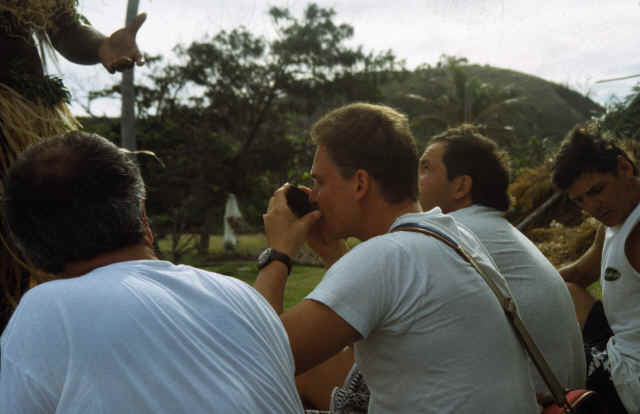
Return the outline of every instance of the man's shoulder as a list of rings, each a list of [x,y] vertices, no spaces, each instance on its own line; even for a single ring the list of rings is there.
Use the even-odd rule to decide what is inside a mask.
[[[416,239],[420,242],[421,248],[426,248],[424,240],[428,246],[428,240],[433,239],[422,234],[411,231],[403,231],[404,225],[417,225],[420,227],[439,230],[433,226],[429,226],[424,224],[410,223],[404,223],[394,228],[393,231],[379,235],[359,244],[348,253],[354,253],[352,260],[359,260],[364,256],[372,257],[372,260],[376,262],[391,260],[395,257],[399,258],[411,254],[416,244]]]
[[[34,303],[38,303],[50,301],[63,295],[70,295],[76,286],[81,285],[83,281],[83,276],[78,277],[56,279],[41,283],[29,289],[22,298],[20,303],[24,306],[30,306]]]
[[[158,273],[163,274],[170,274],[172,279],[184,282],[193,277],[194,279],[189,283],[198,285],[205,289],[212,289],[248,293],[252,295],[262,296],[256,292],[254,288],[244,281],[235,277],[209,270],[189,265],[179,264],[181,265],[175,265],[169,262],[165,262],[170,267],[161,268],[157,268]]]
[[[61,303],[73,295],[69,288],[69,280],[55,280],[40,284],[28,290],[22,297],[2,335],[3,347],[9,343],[10,339],[21,338],[44,340],[51,339],[52,331],[59,331],[60,321],[64,318]],[[14,346],[24,339],[11,342]]]
[[[640,272],[640,220],[635,223],[634,228],[630,232],[625,242],[625,252],[630,263],[634,269],[638,272]]]
[[[413,243],[408,238],[418,237],[428,239],[424,235],[402,231],[397,231],[379,235],[362,242],[355,246],[328,269],[321,284],[352,284],[357,280],[368,281],[375,275],[384,275],[395,273],[392,269],[403,268],[415,258],[410,247]],[[349,274],[347,281],[344,277]]]
[[[493,208],[477,204],[472,205],[449,213],[457,222],[461,223],[475,231],[480,230],[489,230],[498,227],[502,228],[513,227],[504,216],[504,212],[497,210]]]

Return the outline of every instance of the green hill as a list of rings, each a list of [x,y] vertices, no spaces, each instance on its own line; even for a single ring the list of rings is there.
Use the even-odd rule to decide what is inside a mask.
[[[526,99],[518,106],[524,110],[518,117],[517,111],[513,111],[515,116],[514,123],[517,131],[521,131],[520,135],[524,137],[534,135],[541,137],[550,137],[556,140],[562,139],[568,130],[576,124],[584,121],[594,116],[599,116],[604,112],[604,108],[590,99],[562,85],[555,83],[524,73],[506,69],[496,68],[488,66],[470,65],[467,69],[471,76],[500,87],[512,86],[519,90]],[[529,109],[534,116],[527,119],[521,118]]]
[[[391,104],[408,114],[413,121],[415,134],[422,145],[429,136],[464,121],[488,125],[488,134],[511,150],[520,148],[534,136],[555,146],[574,125],[604,113],[604,108],[592,100],[564,86],[522,72],[485,65],[466,64],[466,60],[460,59],[453,63],[445,60],[436,65],[420,68],[397,79],[384,87],[385,95]]]
[[[429,137],[466,120],[487,126],[485,133],[503,145],[514,157],[522,160],[514,167],[537,165],[549,152],[553,151],[569,129],[576,124],[603,113],[604,108],[587,97],[564,86],[522,72],[483,65],[467,64],[463,58],[445,58],[435,66],[428,66],[384,77],[393,80],[387,81],[381,86],[381,102],[398,108],[409,116],[415,136],[421,150]],[[85,119],[81,121],[89,129],[118,141],[119,128],[117,119]]]

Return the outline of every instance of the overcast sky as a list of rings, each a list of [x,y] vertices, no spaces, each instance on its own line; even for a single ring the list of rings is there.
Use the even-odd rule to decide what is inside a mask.
[[[411,68],[424,63],[434,64],[442,54],[467,57],[470,62],[517,70],[570,86],[583,93],[591,89],[591,98],[603,104],[613,93],[623,98],[640,79],[595,84],[597,80],[640,74],[640,0],[338,0],[317,0],[320,6],[333,8],[336,12],[335,23],[349,23],[356,29],[352,45],[362,45],[366,51],[381,51],[390,49]],[[142,50],[151,54],[171,54],[171,49],[178,43],[186,44],[222,30],[244,25],[256,34],[273,37],[272,23],[267,15],[268,8],[274,5],[287,7],[298,17],[308,2],[288,0],[140,0],[139,12],[147,12],[148,18],[138,34],[138,43]],[[79,115],[84,113],[76,101],[85,101],[87,92],[105,86],[117,79],[99,66],[79,66],[71,64],[60,58],[59,69],[74,97],[73,112]],[[80,0],[80,10],[99,31],[109,34],[124,24],[127,0]],[[118,115],[120,110],[119,101],[103,101],[91,106],[95,114]],[[143,67],[135,69],[137,80],[145,75]]]

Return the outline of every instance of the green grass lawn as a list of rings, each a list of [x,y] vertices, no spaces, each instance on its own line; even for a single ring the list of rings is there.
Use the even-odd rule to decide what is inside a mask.
[[[225,250],[223,246],[223,237],[219,235],[211,236],[209,254],[204,257],[193,253],[184,255],[178,263],[186,264],[238,278],[251,285],[254,283],[258,273],[255,260],[246,258],[257,258],[260,252],[266,248],[267,244],[264,234],[249,234],[238,236],[237,248],[232,251]],[[294,263],[291,274],[288,280],[285,292],[284,305],[285,310],[296,304],[310,292],[320,280],[325,272],[324,267],[300,265]],[[171,260],[170,251],[170,241],[162,238],[159,242],[160,250],[167,259]]]
[[[193,254],[188,254],[183,257],[180,262],[238,278],[252,285],[256,278],[258,272],[254,260],[246,259],[250,257],[257,257],[267,244],[264,234],[248,234],[238,236],[238,245],[234,251],[226,251],[223,246],[223,237],[219,235],[211,236],[209,256],[203,257]],[[323,267],[294,264],[291,275],[288,280],[285,292],[284,305],[285,310],[302,300],[316,285],[321,279],[326,271]],[[590,294],[601,298],[601,291],[599,281],[589,287]],[[160,250],[170,259],[168,252],[170,244],[168,240],[164,239],[159,241]],[[351,239],[347,242],[352,247],[357,244],[357,240]]]
[[[286,310],[299,302],[315,287],[325,273],[325,268],[314,266],[307,266],[294,264],[285,289],[284,308]],[[235,277],[244,281],[251,285],[254,283],[258,273],[256,266],[255,261],[228,261],[223,263],[205,266],[201,266],[208,270]]]
[[[224,240],[222,235],[214,235],[210,237],[209,251],[207,257],[198,257],[195,251],[195,247],[198,242],[198,236],[194,238],[187,244],[194,249],[189,251],[183,256],[181,261],[186,263],[206,261],[210,259],[221,260],[233,260],[239,258],[245,259],[251,257],[257,257],[261,251],[267,247],[267,243],[265,235],[261,233],[255,234],[244,234],[237,237],[238,242],[236,248],[232,251],[224,250]],[[158,240],[158,245],[160,250],[166,258],[171,259],[171,243],[168,237]],[[186,240],[190,235],[185,235],[182,240]]]

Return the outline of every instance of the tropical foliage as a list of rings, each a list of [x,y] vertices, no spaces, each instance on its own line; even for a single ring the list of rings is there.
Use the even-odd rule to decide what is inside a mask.
[[[252,209],[244,214],[255,225],[277,185],[289,180],[300,181],[311,163],[313,152],[306,134],[311,121],[330,108],[354,100],[376,101],[380,99],[379,85],[403,66],[390,52],[377,54],[364,52],[361,47],[350,47],[347,42],[353,35],[353,27],[334,23],[335,11],[310,4],[298,20],[286,9],[274,7],[269,11],[278,35],[273,41],[258,37],[243,27],[218,33],[210,38],[175,48],[177,62],[166,63],[162,57],[149,57],[150,75],[137,87],[139,123],[139,146],[154,151],[164,162],[166,169],[154,163],[143,162],[151,192],[149,205],[150,213],[156,217],[156,228],[175,237],[174,254],[180,254],[179,236],[190,228],[199,228],[204,251],[215,223],[220,221],[223,202],[229,192],[237,194],[241,204]],[[120,84],[93,94],[92,98],[118,95]]]
[[[298,18],[284,8],[272,7],[269,12],[277,33],[273,39],[258,37],[242,26],[186,45],[175,46],[175,57],[151,56],[136,89],[138,148],[155,151],[162,163],[147,157],[138,158],[149,188],[148,209],[157,231],[175,260],[197,248],[206,253],[211,233],[221,229],[224,202],[228,193],[236,194],[250,231],[260,229],[262,213],[273,190],[286,181],[306,183],[314,151],[307,132],[313,122],[330,109],[349,102],[364,101],[388,104],[407,114],[421,150],[428,137],[464,122],[479,124],[483,132],[494,139],[510,152],[515,177],[521,177],[521,197],[530,197],[532,209],[552,191],[544,179],[539,180],[540,189],[525,195],[532,169],[548,161],[565,132],[576,123],[601,114],[604,110],[588,98],[566,88],[519,72],[470,64],[465,58],[444,55],[433,65],[426,64],[410,72],[391,52],[365,52],[361,46],[352,46],[353,26],[336,22],[335,11],[310,4]],[[83,119],[85,127],[119,142],[118,119]],[[609,107],[608,121],[633,132],[633,111],[615,120],[612,114],[634,107],[632,100]],[[120,96],[120,84],[92,93],[91,99]]]

